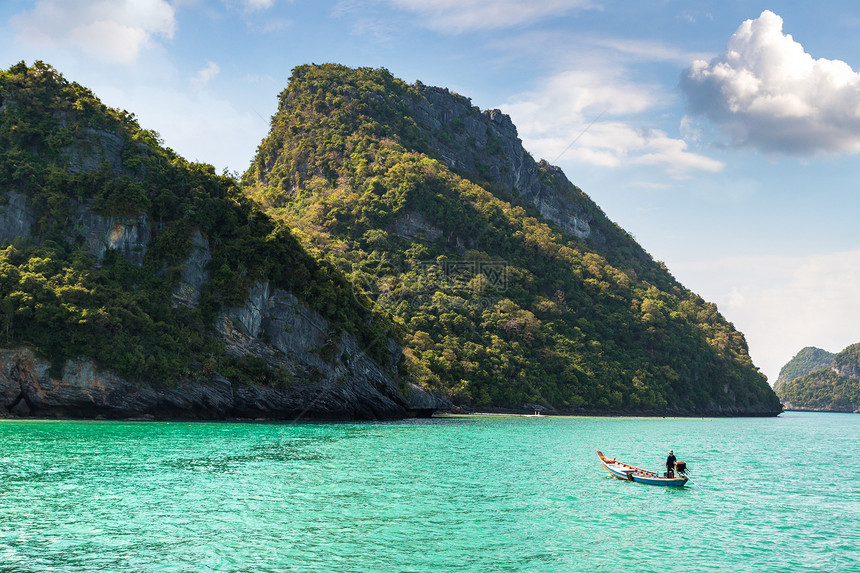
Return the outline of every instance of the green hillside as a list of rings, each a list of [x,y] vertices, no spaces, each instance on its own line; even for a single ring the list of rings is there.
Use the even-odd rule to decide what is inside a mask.
[[[4,347],[31,346],[58,371],[66,359],[85,356],[131,380],[171,381],[206,378],[216,372],[234,379],[281,385],[290,377],[254,357],[227,354],[212,325],[220,309],[244,305],[250,285],[262,279],[295,294],[337,327],[352,331],[383,364],[389,359],[385,345],[388,328],[354,299],[351,286],[335,268],[308,255],[283,224],[270,218],[243,195],[232,178],[216,174],[211,166],[187,162],[162,144],[157,134],[141,128],[132,114],[105,107],[88,89],[66,80],[51,67],[40,62],[30,67],[22,63],[0,72],[0,197],[4,203],[0,224],[4,241],[0,247],[0,321]],[[179,304],[176,295],[195,235],[208,242],[211,257],[195,304]],[[105,225],[109,236],[151,228],[151,241],[133,245],[127,254],[111,248],[93,251],[91,232],[95,224]]]
[[[781,369],[779,375],[774,385],[775,392],[779,393],[779,389],[782,385],[821,369],[832,367],[835,355],[822,349],[813,347],[805,347],[787,363]]]
[[[860,343],[849,346],[835,355],[830,354],[831,360],[825,366],[793,379],[788,379],[775,390],[788,409],[845,412],[860,412]]]
[[[407,85],[384,70],[327,65],[296,67],[268,134],[241,184],[271,214],[288,225],[308,250],[348,274],[360,301],[389,316],[403,333],[407,371],[426,387],[446,393],[461,403],[484,407],[516,407],[534,403],[561,410],[588,409],[699,413],[776,414],[780,403],[750,359],[744,337],[709,303],[682,286],[554,167],[515,154],[519,144],[508,118],[495,111],[481,112],[461,96],[419,84]]]

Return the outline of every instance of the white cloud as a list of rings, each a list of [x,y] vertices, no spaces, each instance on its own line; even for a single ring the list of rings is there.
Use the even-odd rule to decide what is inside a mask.
[[[782,256],[741,256],[714,261],[674,262],[669,266],[678,279],[707,299],[717,303],[722,314],[744,333],[749,344],[751,357],[773,383],[783,365],[804,346],[818,346],[834,353],[860,340],[860,332],[857,328],[860,316],[860,250],[792,257]]]
[[[244,3],[246,10],[253,11],[267,9],[271,7],[274,3],[274,0],[245,0]]]
[[[404,30],[395,17],[391,17],[390,10],[385,2],[369,0],[339,0],[331,10],[331,17],[351,21],[351,35],[361,37],[365,42],[382,43],[388,43],[397,38],[403,36]]]
[[[821,152],[840,153],[860,153],[860,75],[842,60],[813,59],[790,35],[782,34],[783,19],[772,12],[765,10],[758,19],[744,21],[729,41],[726,53],[707,62],[699,59],[682,74],[681,87],[687,94],[692,112],[703,115],[722,128],[734,145],[755,147],[764,151],[800,155],[809,155]]]
[[[597,71],[566,71],[546,79],[538,89],[515,96],[502,109],[512,117],[527,148],[553,163],[561,158],[574,159],[599,166],[614,167],[624,164],[659,166],[672,176],[681,177],[692,171],[717,172],[724,166],[721,162],[689,151],[685,141],[673,138],[663,131],[655,129],[638,129],[616,118],[646,113],[670,98],[660,87],[634,83],[623,79],[623,70],[603,70]],[[616,116],[614,120],[596,121],[605,116]]]
[[[470,31],[497,29],[532,23],[553,16],[559,16],[576,9],[587,9],[593,7],[593,2],[589,0],[543,0],[539,2],[516,0],[435,0],[431,2],[424,0],[387,0],[391,5],[420,15],[424,24],[428,27],[444,32],[457,34]]]
[[[701,139],[702,135],[702,129],[695,125],[693,121],[687,116],[685,116],[681,119],[680,128],[682,136],[688,141],[697,141]]]
[[[713,20],[713,16],[711,12],[686,9],[676,16],[676,19],[690,24],[694,24],[703,20]]]
[[[209,61],[205,67],[199,71],[192,77],[191,82],[196,89],[200,89],[207,85],[207,84],[219,74],[220,68],[216,63]]]
[[[635,152],[642,152],[631,159],[634,165],[652,165],[661,167],[669,174],[676,177],[682,177],[693,171],[703,171],[713,173],[722,170],[724,164],[717,160],[688,151],[688,145],[684,140],[669,137],[666,133],[658,130],[651,130],[642,135],[640,146],[629,148]]]
[[[166,0],[38,0],[34,9],[30,12],[12,17],[12,24],[22,42],[29,44],[77,48],[89,56],[105,61],[129,64],[135,62],[142,50],[150,44],[154,36],[172,38],[176,28],[176,22],[173,8]]]
[[[270,9],[274,4],[276,0],[222,0],[225,6],[232,9],[237,9],[247,13],[260,11]]]
[[[640,62],[672,62],[686,65],[691,59],[700,59],[707,56],[700,53],[693,53],[680,49],[676,46],[659,42],[591,35],[586,35],[581,38],[589,46],[606,48],[612,50],[615,57],[623,57],[628,60]]]

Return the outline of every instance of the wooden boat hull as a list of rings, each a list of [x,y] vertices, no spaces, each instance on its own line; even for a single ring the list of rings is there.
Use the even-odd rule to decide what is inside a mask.
[[[689,479],[685,476],[681,475],[669,478],[659,474],[620,462],[614,459],[607,459],[599,450],[597,453],[604,467],[610,474],[619,479],[660,486],[679,487],[684,486]]]

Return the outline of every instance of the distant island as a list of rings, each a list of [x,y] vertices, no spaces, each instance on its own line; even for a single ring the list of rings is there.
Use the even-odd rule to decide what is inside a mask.
[[[813,347],[805,347],[781,369],[779,377],[773,388],[784,404],[786,409],[831,412],[860,412],[860,343],[849,346],[837,354],[833,354],[821,349]]]
[[[386,70],[328,65],[297,67],[281,95],[271,130],[241,181],[180,157],[130,113],[105,107],[89,89],[67,80],[47,63],[20,64],[0,72],[0,327],[0,415],[127,418],[247,418],[388,419],[429,415],[438,410],[659,415],[778,415],[781,402],[751,360],[744,337],[709,303],[683,286],[555,167],[526,152],[509,117],[498,110],[478,110],[468,99],[445,89],[401,82]]]

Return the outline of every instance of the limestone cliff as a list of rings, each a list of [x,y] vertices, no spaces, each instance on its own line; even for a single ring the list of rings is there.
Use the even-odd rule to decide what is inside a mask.
[[[0,241],[11,241],[17,237],[22,236],[30,236],[34,218],[32,211],[27,205],[26,195],[10,190],[0,196],[0,200],[5,199],[5,203],[2,207],[0,214]],[[4,190],[0,187],[0,193]]]
[[[536,162],[523,146],[511,118],[497,109],[481,111],[472,105],[469,99],[442,88],[426,86],[419,82],[415,86],[421,98],[404,98],[434,153],[453,170],[469,174],[471,178],[493,183],[496,189],[510,189],[514,195],[506,199],[533,206],[541,216],[557,225],[563,231],[599,246],[605,245],[607,241],[624,244],[635,251],[637,257],[647,261],[648,256],[627,234],[610,221],[590,198],[569,181],[561,169],[544,161]]]
[[[404,400],[394,386],[380,385],[368,375],[358,385],[329,380],[319,383],[297,382],[285,388],[235,384],[217,374],[201,382],[179,381],[172,383],[131,383],[111,371],[96,367],[89,359],[67,360],[58,379],[50,375],[50,365],[27,348],[0,349],[0,416],[39,417],[184,419],[264,418],[275,419],[390,419],[413,415],[429,415],[443,403],[421,392],[409,401]]]
[[[446,399],[419,392],[407,399],[402,396],[392,378],[401,350],[393,340],[387,340],[391,361],[387,366],[376,363],[367,355],[353,335],[335,329],[317,313],[300,303],[294,295],[281,289],[272,289],[268,282],[254,284],[244,307],[230,308],[220,313],[215,325],[225,341],[228,352],[238,356],[251,356],[265,360],[271,369],[286,371],[289,380],[312,380],[313,384],[295,385],[287,382],[288,388],[273,388],[247,387],[237,390],[238,402],[236,411],[249,414],[261,410],[270,412],[285,411],[303,412],[317,417],[336,412],[340,417],[366,419],[402,417],[408,413],[421,415],[452,406]]]

